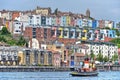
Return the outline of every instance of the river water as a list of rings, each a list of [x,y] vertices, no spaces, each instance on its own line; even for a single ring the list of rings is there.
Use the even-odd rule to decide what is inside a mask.
[[[120,80],[120,71],[109,71],[107,72],[99,72],[99,75],[96,77],[73,77],[68,74],[71,72],[0,72],[0,80]]]

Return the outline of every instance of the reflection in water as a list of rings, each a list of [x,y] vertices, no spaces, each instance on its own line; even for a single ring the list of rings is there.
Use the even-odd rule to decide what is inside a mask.
[[[99,72],[99,75],[96,77],[73,77],[70,75],[68,74],[71,72],[0,72],[0,80],[120,80],[119,73],[120,75],[120,72]]]

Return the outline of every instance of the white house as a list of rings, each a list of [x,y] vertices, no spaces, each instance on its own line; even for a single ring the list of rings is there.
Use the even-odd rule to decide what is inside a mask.
[[[29,17],[29,25],[33,25],[40,26],[41,24],[41,15],[32,15],[30,16]]]
[[[116,53],[118,53],[118,49],[117,45],[114,44],[110,42],[93,42],[85,41],[87,42],[83,43],[89,47],[87,50],[87,54],[95,53],[93,54],[98,55],[100,53],[105,57],[106,56],[110,58],[112,58],[112,56]]]

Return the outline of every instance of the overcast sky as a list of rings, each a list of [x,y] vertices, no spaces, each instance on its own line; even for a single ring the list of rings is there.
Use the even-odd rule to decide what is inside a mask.
[[[46,7],[51,7],[52,9],[53,10],[57,8],[62,11],[70,11],[76,13],[80,13],[85,14],[86,10],[89,8],[91,12],[91,16],[95,18],[96,19],[102,19],[107,20],[120,21],[120,0],[1,0],[0,3],[0,10],[4,9],[15,10],[31,10],[35,8],[37,7],[35,6]]]

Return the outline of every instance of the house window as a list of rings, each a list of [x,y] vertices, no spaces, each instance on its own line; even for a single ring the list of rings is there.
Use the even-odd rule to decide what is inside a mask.
[[[74,31],[70,31],[70,37],[73,37],[74,33]]]
[[[81,35],[83,37],[85,37],[85,32],[82,32]]]
[[[71,60],[74,60],[74,56],[71,56]]]
[[[39,17],[36,18],[39,19]]]
[[[57,30],[57,36],[60,36],[61,34],[61,30]]]
[[[56,46],[56,49],[60,49],[62,47],[60,46]]]
[[[79,32],[76,32],[76,37],[79,37]]]
[[[51,35],[52,37],[55,33],[55,30],[51,30]]]
[[[62,35],[67,36],[67,32],[69,31],[64,31],[64,34]]]

